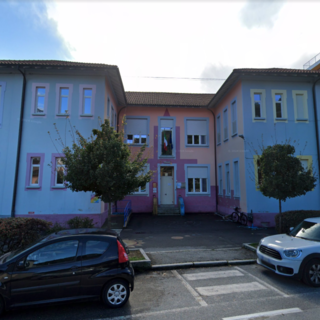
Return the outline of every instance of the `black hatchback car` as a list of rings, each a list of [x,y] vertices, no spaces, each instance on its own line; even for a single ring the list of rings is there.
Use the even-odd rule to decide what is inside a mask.
[[[115,308],[123,306],[127,301],[134,286],[134,271],[128,259],[126,248],[120,237],[113,230],[99,229],[74,229],[61,231],[51,235],[26,248],[7,253],[0,257],[0,315],[4,310],[18,307],[93,298],[100,298],[107,307]]]

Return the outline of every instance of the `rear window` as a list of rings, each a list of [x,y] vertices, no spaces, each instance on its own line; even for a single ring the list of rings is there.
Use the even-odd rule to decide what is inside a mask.
[[[82,258],[83,260],[87,260],[94,259],[101,257],[108,249],[110,245],[110,243],[106,241],[98,240],[88,240],[85,244],[84,248],[84,252]]]

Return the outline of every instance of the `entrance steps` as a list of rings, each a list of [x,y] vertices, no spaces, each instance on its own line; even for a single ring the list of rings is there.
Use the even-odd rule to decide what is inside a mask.
[[[158,215],[180,215],[179,211],[179,207],[178,207],[174,205],[162,205],[158,206]]]

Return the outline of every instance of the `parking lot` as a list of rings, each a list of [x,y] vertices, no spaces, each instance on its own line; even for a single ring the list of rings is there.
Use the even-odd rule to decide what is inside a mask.
[[[300,282],[292,279],[279,276],[257,265],[173,270],[152,272],[137,274],[135,288],[126,306],[121,309],[115,310],[108,309],[96,301],[20,310],[7,313],[2,319],[52,319],[120,319],[239,319],[238,316],[262,313],[261,317],[255,319],[267,319],[270,315],[287,314],[288,319],[294,319],[304,314],[314,316],[312,312],[316,313],[319,305],[320,288],[311,288]]]

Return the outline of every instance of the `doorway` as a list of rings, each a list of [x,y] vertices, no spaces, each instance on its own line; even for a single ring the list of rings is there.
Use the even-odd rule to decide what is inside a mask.
[[[166,205],[170,205],[174,204],[174,167],[170,166],[164,166],[160,167],[160,204]]]

